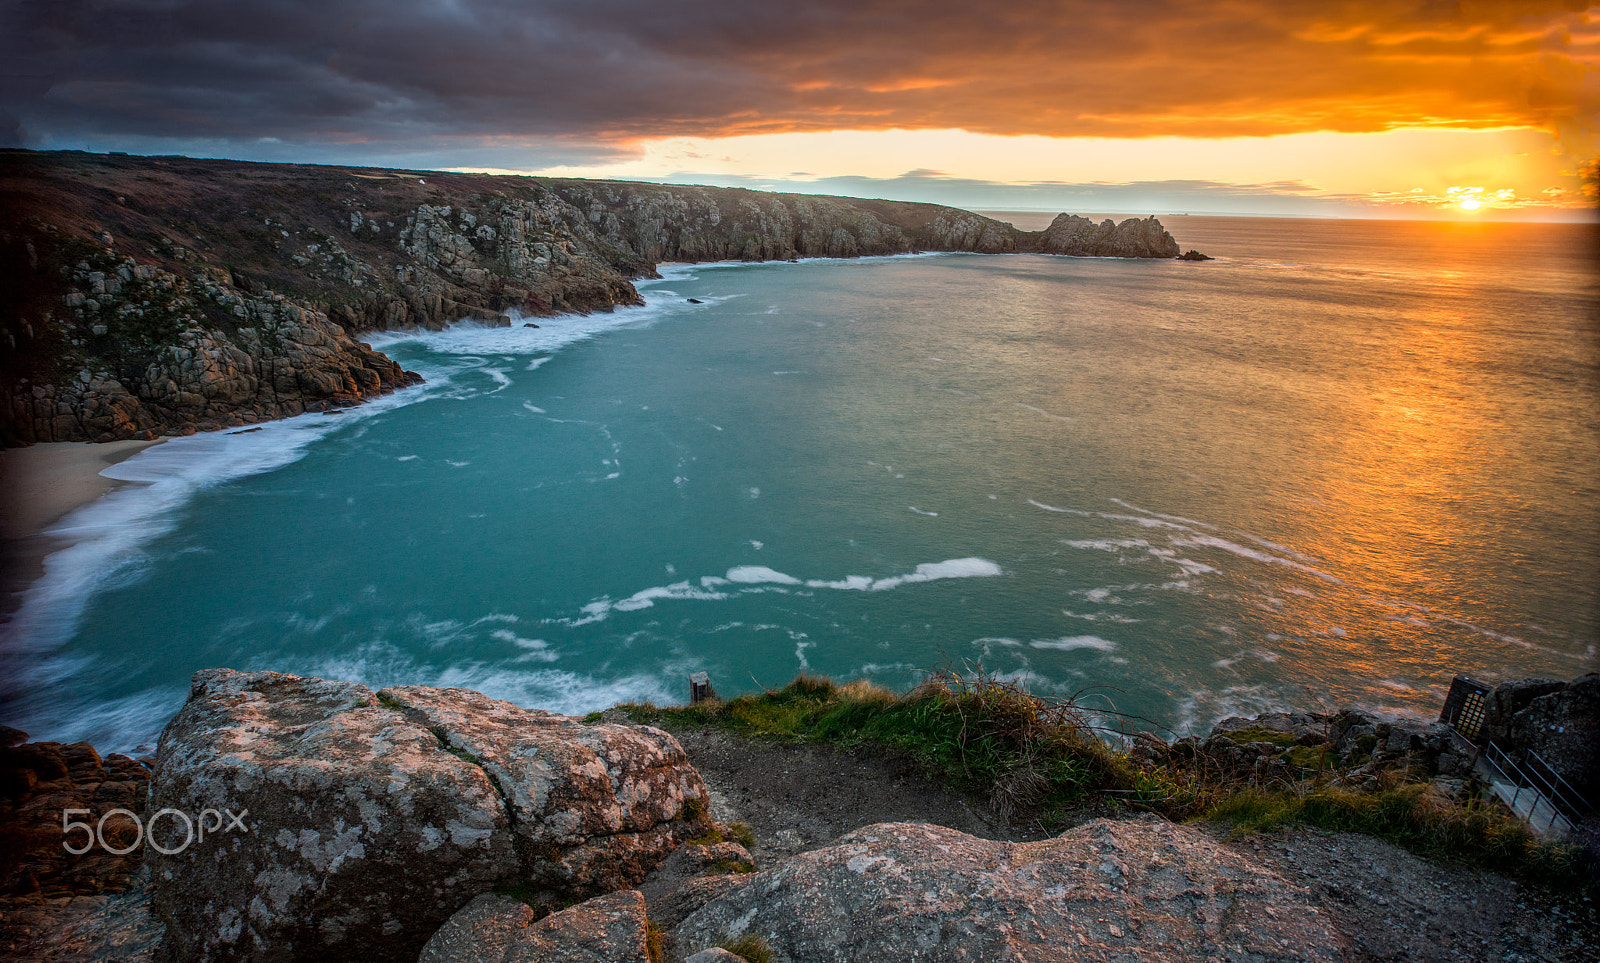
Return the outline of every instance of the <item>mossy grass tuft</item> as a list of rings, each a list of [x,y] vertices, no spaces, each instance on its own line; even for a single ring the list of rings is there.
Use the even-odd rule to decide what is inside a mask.
[[[1071,700],[1044,698],[975,668],[933,670],[919,687],[898,694],[864,681],[840,685],[825,677],[802,674],[786,686],[723,701],[676,707],[633,704],[619,707],[634,721],[678,727],[713,726],[760,738],[891,750],[956,789],[987,798],[1000,815],[1057,827],[1086,811],[1112,813],[1127,809],[1156,812],[1176,821],[1200,819],[1230,823],[1240,835],[1298,824],[1376,836],[1432,858],[1494,870],[1533,882],[1582,887],[1586,863],[1580,850],[1542,840],[1493,800],[1456,801],[1402,770],[1385,772],[1377,790],[1355,790],[1339,783],[1335,757],[1324,747],[1297,746],[1287,734],[1249,728],[1228,735],[1236,742],[1272,742],[1291,764],[1291,777],[1268,782],[1232,772],[1201,755],[1184,759],[1173,753],[1140,762],[1105,743],[1089,712]]]
[[[645,941],[647,956],[649,963],[665,963],[667,957],[664,944],[664,935],[662,930],[654,921],[647,918],[645,927],[646,933]]]
[[[774,963],[776,957],[767,940],[759,936],[746,936],[736,939],[724,940],[717,945],[749,963]]]
[[[715,703],[661,709],[647,703],[621,707],[636,721],[719,726],[744,734],[776,739],[886,748],[902,753],[926,771],[966,791],[987,793],[997,809],[1007,815],[1031,816],[1080,804],[1095,790],[1124,788],[1133,780],[1134,768],[1098,738],[1085,712],[1070,701],[1046,699],[977,669],[940,669],[912,691],[899,695],[865,681],[839,685],[824,677],[801,675],[783,688]]]

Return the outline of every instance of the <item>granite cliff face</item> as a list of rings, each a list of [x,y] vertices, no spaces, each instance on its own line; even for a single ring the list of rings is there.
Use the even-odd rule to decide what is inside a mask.
[[[1154,218],[1099,224],[1064,214],[1045,232],[1028,233],[977,214],[934,205],[686,186],[0,150],[0,328],[0,440],[5,443],[150,437],[241,425],[364,400],[420,380],[357,339],[363,331],[440,327],[461,320],[501,326],[520,316],[602,311],[643,302],[629,279],[653,275],[661,261],[762,260],[954,251],[1174,258],[1179,247]]]

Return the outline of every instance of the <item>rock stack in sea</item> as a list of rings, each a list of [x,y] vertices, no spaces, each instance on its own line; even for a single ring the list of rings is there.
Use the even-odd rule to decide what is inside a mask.
[[[738,189],[196,160],[0,151],[0,204],[9,214],[0,231],[0,258],[15,290],[16,311],[0,319],[0,444],[141,438],[250,424],[370,398],[420,380],[359,340],[362,332],[441,327],[462,320],[507,326],[510,311],[533,316],[599,311],[643,303],[630,279],[653,276],[660,261],[773,260],[951,251],[1171,258],[1178,246],[1154,218],[1099,223],[1063,214],[1047,231],[1030,233],[974,213],[928,204],[765,193]]]
[[[1038,248],[1043,253],[1078,256],[1113,257],[1179,257],[1179,245],[1154,216],[1142,220],[1130,219],[1118,224],[1107,218],[1097,225],[1088,219],[1076,215],[1060,214],[1044,232]]]

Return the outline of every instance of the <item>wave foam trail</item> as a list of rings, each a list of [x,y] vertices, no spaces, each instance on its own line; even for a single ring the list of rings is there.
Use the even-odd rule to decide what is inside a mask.
[[[853,575],[833,580],[803,580],[765,566],[748,565],[731,568],[722,576],[701,576],[698,587],[688,580],[669,585],[644,589],[620,601],[614,601],[608,596],[590,602],[581,609],[582,617],[577,619],[552,619],[548,621],[575,627],[606,619],[613,611],[633,611],[650,607],[661,600],[720,600],[743,594],[774,591],[785,592],[792,587],[857,591],[887,591],[903,585],[947,579],[998,576],[1004,574],[1000,566],[989,560],[970,557],[920,564],[911,573],[876,579]]]
[[[1092,635],[1065,637],[1054,639],[1034,640],[1029,643],[1030,648],[1063,651],[1070,651],[1082,649],[1088,649],[1105,652],[1113,651],[1119,646],[1115,642]]]
[[[267,423],[250,432],[217,432],[170,439],[100,472],[102,476],[135,484],[120,487],[73,512],[49,529],[46,533],[71,539],[71,544],[44,559],[44,574],[29,587],[12,618],[0,626],[0,652],[40,651],[60,645],[71,637],[91,597],[138,559],[140,547],[173,529],[175,512],[199,491],[243,477],[270,472],[301,459],[311,444],[344,427],[430,396],[426,388],[416,387],[376,399],[335,418],[314,413]]]
[[[650,701],[669,704],[674,696],[662,677],[640,673],[609,680],[551,668],[508,668],[502,663],[468,662],[442,666],[418,662],[389,643],[374,643],[344,654],[284,662],[281,655],[272,656],[272,668],[302,676],[357,682],[375,690],[394,685],[426,684],[442,688],[468,688],[523,707],[576,715],[626,702]]]
[[[459,322],[440,331],[417,330],[374,334],[370,342],[375,349],[386,352],[396,346],[415,344],[433,352],[450,355],[550,355],[566,347],[615,329],[652,323],[664,317],[682,312],[686,306],[660,300],[641,306],[622,306],[609,313],[540,318],[538,328],[523,327],[525,315],[512,313],[510,327],[493,327],[471,322]]]
[[[767,584],[800,585],[801,580],[764,566],[741,566],[728,570],[724,578],[729,582],[741,584]]]
[[[1070,417],[1058,415],[1030,405],[1020,403],[1016,403],[1017,408],[1028,410],[1052,419],[1068,423],[1072,423],[1076,420]]]
[[[1244,557],[1263,562],[1301,571],[1328,582],[1343,585],[1347,583],[1337,577],[1296,561],[1245,547],[1217,536],[1197,535],[1190,537],[1175,537],[1170,540],[1173,545],[1183,547],[1195,547],[1200,546],[1216,548]]]

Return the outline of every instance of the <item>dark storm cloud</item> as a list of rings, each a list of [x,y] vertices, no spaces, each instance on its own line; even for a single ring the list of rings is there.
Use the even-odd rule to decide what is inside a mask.
[[[1313,130],[1368,131],[1410,124],[1533,125],[1586,137],[1600,101],[1596,32],[1579,2],[1384,0],[1292,4],[1273,0],[1172,0],[1118,3],[1014,0],[1005,4],[856,0],[777,5],[709,0],[674,5],[620,0],[524,3],[501,0],[334,0],[330,2],[182,0],[12,0],[0,7],[0,116],[13,136],[41,146],[70,144],[71,139],[249,143],[265,138],[379,154],[398,144],[493,155],[539,141],[572,158],[605,153],[640,137],[858,128],[964,128],[988,133],[1115,136],[1272,134]]]

